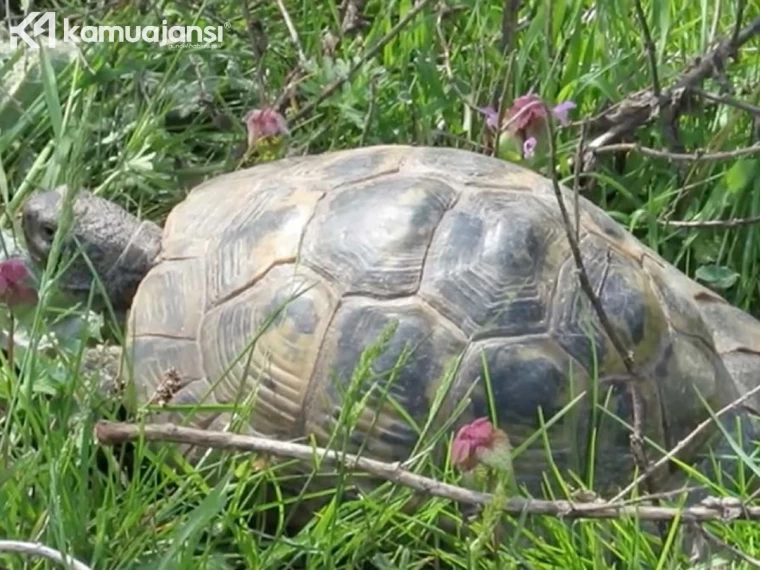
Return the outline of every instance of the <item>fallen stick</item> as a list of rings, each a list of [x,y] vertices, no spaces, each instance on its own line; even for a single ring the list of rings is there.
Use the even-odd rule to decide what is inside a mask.
[[[744,29],[737,28],[732,36],[722,40],[710,51],[698,58],[694,62],[675,82],[670,88],[663,90],[658,96],[650,90],[635,93],[589,121],[592,125],[601,127],[602,122],[608,123],[604,133],[593,139],[587,146],[589,153],[587,160],[592,160],[595,152],[602,147],[610,147],[612,142],[623,134],[632,132],[637,128],[649,122],[657,113],[658,109],[668,106],[679,100],[683,94],[697,87],[706,79],[714,75],[716,71],[725,68],[724,64],[730,57],[735,57],[741,47],[760,33],[760,16],[756,16]]]
[[[29,554],[41,557],[58,563],[71,570],[91,570],[90,567],[77,560],[43,544],[25,541],[7,540],[0,540],[0,552],[10,552],[22,554]]]
[[[312,462],[316,459],[327,466],[341,464],[349,469],[361,471],[415,490],[427,495],[449,499],[459,503],[484,506],[493,500],[493,494],[474,491],[415,474],[401,468],[398,463],[389,463],[311,446],[259,437],[177,426],[173,424],[139,424],[100,421],[95,425],[94,434],[98,443],[107,446],[139,440],[176,443],[225,450],[266,453],[274,456]],[[678,519],[682,522],[744,520],[760,520],[760,507],[748,507],[733,499],[709,498],[697,505],[681,509],[619,503],[556,501],[538,500],[515,497],[505,501],[502,508],[506,514],[546,515],[569,519],[611,519],[634,518],[643,520],[668,521]]]

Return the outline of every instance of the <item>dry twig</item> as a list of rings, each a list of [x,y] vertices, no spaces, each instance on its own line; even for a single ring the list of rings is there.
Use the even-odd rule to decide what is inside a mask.
[[[650,71],[652,79],[653,92],[655,97],[659,97],[661,92],[657,69],[656,50],[642,5],[640,0],[634,0],[634,5],[638,20],[642,28],[643,35],[650,66]]]
[[[668,226],[688,228],[730,229],[760,223],[760,216],[745,218],[738,218],[727,220],[707,220],[701,221],[697,220],[683,221],[659,220],[662,225]]]
[[[321,91],[319,95],[308,103],[289,120],[294,124],[308,115],[326,99],[353,77],[364,64],[375,56],[383,47],[400,33],[400,31],[431,3],[431,0],[421,0],[398,22],[371,48],[366,51],[344,76],[337,79],[328,85]]]
[[[701,524],[696,523],[692,523],[693,526],[706,541],[710,542],[721,549],[726,550],[736,557],[750,565],[751,567],[760,568],[760,560],[754,558],[750,556],[716,536],[708,530]]]
[[[589,150],[597,149],[625,134],[646,123],[655,116],[655,111],[680,100],[685,93],[698,85],[705,79],[715,74],[724,67],[723,62],[737,55],[739,48],[760,32],[760,15],[744,28],[721,41],[715,48],[697,60],[670,88],[663,91],[657,96],[647,91],[636,93],[605,111],[593,122],[598,123],[605,119],[611,123],[604,133],[589,143]],[[610,119],[612,113],[616,113],[615,119]]]
[[[760,144],[756,144],[751,146],[730,151],[714,152],[710,153],[702,150],[698,150],[692,153],[674,153],[645,147],[636,143],[618,143],[606,145],[592,149],[591,152],[598,154],[608,152],[631,151],[635,151],[647,156],[655,158],[661,158],[673,161],[710,161],[729,160],[757,154],[760,154]]]
[[[496,111],[497,125],[501,125],[508,93],[508,88],[511,78],[514,59],[513,47],[515,42],[518,16],[521,4],[520,0],[503,0],[503,8],[500,45],[502,60],[506,62],[503,77],[500,77],[497,89],[493,95],[492,104]],[[492,151],[495,157],[499,147],[502,128],[496,130]]]
[[[278,6],[291,38],[292,42],[296,48],[298,54],[299,64],[304,67],[308,61],[304,53],[300,38],[287,9],[284,4],[283,0],[277,0]]]
[[[244,20],[245,20],[254,59],[255,70],[255,82],[261,99],[265,99],[264,80],[263,82],[264,72],[263,61],[264,55],[268,46],[268,40],[262,24],[260,20],[252,16],[247,0],[243,0],[241,4]]]
[[[35,555],[58,563],[72,570],[92,570],[87,566],[81,562],[56,550],[42,544],[30,542],[10,540],[0,540],[0,552],[11,552]]]
[[[398,463],[389,463],[332,450],[260,437],[178,426],[173,424],[137,424],[101,421],[96,424],[94,431],[97,442],[102,445],[116,445],[131,441],[167,442],[243,452],[257,452],[312,463],[316,461],[328,466],[343,465],[347,470],[360,471],[415,490],[425,495],[444,498],[458,503],[483,506],[493,501],[494,495],[474,491],[409,472],[401,468]],[[683,509],[662,507],[625,505],[608,502],[584,502],[538,500],[514,497],[505,501],[502,506],[503,513],[511,515],[542,515],[570,519],[611,519],[630,518],[659,521],[699,521],[760,520],[760,507],[745,507],[733,500],[716,499]]]
[[[632,377],[633,381],[628,383],[632,400],[633,416],[633,432],[631,436],[631,450],[635,461],[640,470],[646,470],[648,464],[643,446],[643,440],[641,427],[642,417],[642,408],[639,384],[643,382],[644,377],[633,360],[632,352],[627,349],[612,325],[603,307],[590,282],[563,197],[561,188],[557,178],[556,169],[557,161],[555,135],[551,112],[547,108],[546,113],[548,119],[546,123],[548,131],[547,135],[550,151],[549,167],[554,193],[560,209],[571,250],[578,271],[578,275],[581,287],[591,303],[596,313],[602,327],[620,356],[628,372]],[[648,483],[648,478],[641,480]],[[653,493],[653,489],[649,489],[649,493]]]
[[[698,88],[690,88],[691,92],[703,98],[717,103],[721,103],[730,106],[746,111],[756,116],[760,116],[760,107],[735,98],[727,95],[719,95],[707,92]]]
[[[445,14],[441,8],[438,12],[436,20],[436,31],[443,61],[443,69],[451,87],[458,96],[461,101],[475,113],[479,113],[480,111],[461,90],[457,84],[451,63],[450,47],[444,33],[442,26]]]
[[[699,424],[683,439],[667,453],[654,463],[630,484],[616,495],[612,500],[614,502],[619,500],[638,485],[642,481],[651,475],[652,472],[663,465],[689,444],[698,435],[711,424],[714,418],[710,417]],[[760,384],[722,408],[715,415],[716,420],[726,413],[741,405],[748,399],[760,391]]]
[[[736,42],[739,35],[741,31],[741,26],[744,14],[745,0],[738,0],[736,21],[732,35],[732,42]],[[737,58],[738,60],[738,53]]]
[[[517,26],[518,15],[520,7],[520,0],[504,0],[503,7],[501,31],[500,49],[503,57],[510,52],[514,44],[514,36]]]

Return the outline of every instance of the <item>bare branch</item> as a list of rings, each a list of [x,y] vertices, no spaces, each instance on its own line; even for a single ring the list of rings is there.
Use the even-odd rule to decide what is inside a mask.
[[[627,384],[632,404],[632,433],[630,437],[630,448],[635,463],[640,472],[651,472],[655,470],[648,468],[648,460],[643,446],[642,423],[643,410],[640,387],[644,382],[644,375],[634,361],[632,352],[628,350],[612,325],[598,297],[594,291],[585,268],[576,233],[578,228],[574,231],[566,208],[557,174],[557,158],[554,123],[550,110],[546,109],[546,124],[550,153],[549,168],[555,196],[560,209],[567,236],[577,269],[581,288],[591,303],[604,330],[633,380]],[[636,480],[644,485],[650,495],[654,495],[654,490],[648,477]],[[665,529],[658,525],[661,536],[665,535]],[[576,188],[576,203],[578,189]],[[654,504],[660,504],[656,499]]]
[[[296,48],[298,55],[300,65],[305,66],[307,62],[307,59],[304,53],[300,38],[287,9],[282,0],[277,0],[278,6],[291,38],[292,42]]]
[[[727,220],[707,220],[701,221],[697,220],[687,221],[679,221],[661,220],[660,224],[667,226],[690,228],[702,228],[725,229],[730,229],[760,223],[760,216],[745,218],[739,218]]]
[[[348,470],[360,471],[415,490],[425,495],[444,498],[458,503],[483,506],[493,501],[494,495],[474,491],[409,472],[401,468],[398,463],[388,463],[327,449],[261,437],[240,435],[226,432],[185,427],[169,424],[139,424],[99,421],[94,428],[95,438],[100,445],[115,445],[131,441],[168,442],[210,448],[244,452],[257,452],[312,463],[316,460],[327,466],[343,465]],[[684,509],[616,504],[607,502],[594,502],[550,501],[513,497],[504,502],[502,508],[505,514],[516,515],[522,514],[552,516],[568,519],[610,519],[631,518],[660,521],[705,521],[760,520],[760,507],[745,507],[732,500],[727,502],[718,498]]]
[[[450,47],[443,31],[443,21],[446,13],[441,9],[439,9],[436,20],[436,31],[443,61],[443,68],[450,85],[461,101],[475,113],[479,113],[480,111],[461,90],[457,84],[451,63]]]
[[[501,38],[500,49],[503,57],[512,50],[514,43],[514,36],[517,26],[518,15],[520,7],[520,0],[504,0],[503,5],[501,32]]]
[[[669,89],[665,90],[658,96],[648,91],[638,92],[608,109],[597,118],[594,123],[607,119],[613,112],[617,114],[608,129],[588,144],[590,150],[598,148],[646,123],[655,116],[655,111],[661,107],[670,105],[681,99],[683,93],[697,86],[705,79],[713,75],[724,67],[723,63],[731,57],[736,57],[739,48],[755,36],[760,33],[760,15],[744,28],[721,41],[714,49],[696,60],[692,65]]]
[[[644,41],[649,60],[654,97],[659,97],[661,92],[657,69],[656,50],[649,28],[645,14],[640,0],[634,0],[634,5],[640,25],[642,26],[642,30],[644,37]]]
[[[59,563],[65,567],[74,570],[92,570],[87,566],[81,562],[56,550],[42,544],[30,542],[9,540],[0,540],[0,552],[11,552],[34,555]]]
[[[696,151],[692,153],[674,153],[645,147],[637,143],[619,143],[601,146],[590,151],[595,154],[624,151],[635,151],[647,156],[655,158],[661,158],[673,161],[711,161],[730,160],[751,155],[760,154],[760,143],[751,146],[730,151],[714,152],[711,153],[701,150]]]
[[[264,74],[263,60],[268,44],[268,40],[262,24],[260,20],[252,16],[247,0],[242,0],[241,4],[244,17],[254,58],[255,72],[255,80],[256,86],[259,91],[259,96],[262,100],[266,97],[263,80]]]
[[[745,0],[738,0],[736,20],[732,37],[732,42],[736,42],[741,30],[741,26],[744,14]]]
[[[638,371],[631,354],[617,334],[598,298],[594,291],[587,274],[578,243],[575,236],[556,173],[556,166],[557,162],[553,123],[551,119],[546,121],[549,131],[548,138],[550,149],[550,170],[554,191],[561,213],[572,252],[578,271],[580,284],[584,292],[589,299],[605,332],[609,336],[612,343],[621,358],[629,373],[637,379],[641,379],[642,375]],[[552,115],[547,109],[547,117]]]
[[[751,567],[760,568],[760,560],[756,559],[752,557],[726,542],[709,531],[703,525],[696,523],[692,523],[694,528],[708,541],[712,543],[719,548],[728,551],[736,557],[750,565]]]
[[[581,126],[574,159],[573,188],[574,202],[575,220],[575,237],[576,243],[580,238],[580,210],[579,206],[580,186],[580,176],[582,160],[584,150],[586,127],[585,121]]]
[[[308,115],[322,103],[326,99],[354,76],[358,71],[365,64],[382,50],[384,46],[397,36],[401,31],[408,24],[431,3],[431,0],[421,0],[375,44],[372,48],[368,49],[356,63],[349,69],[346,75],[337,79],[325,87],[318,96],[305,105],[302,109],[293,116],[290,120],[294,124]]]
[[[760,117],[760,107],[756,106],[727,95],[719,95],[707,92],[698,88],[692,88],[690,89],[693,93],[711,101],[735,107],[753,114]]]
[[[642,481],[649,477],[655,470],[663,465],[683,449],[701,433],[705,429],[712,423],[714,418],[710,417],[699,424],[683,439],[667,453],[653,464],[630,484],[616,495],[611,501],[614,502],[622,499],[625,495],[631,491]],[[748,399],[760,391],[760,384],[722,408],[715,415],[716,419],[741,405]]]

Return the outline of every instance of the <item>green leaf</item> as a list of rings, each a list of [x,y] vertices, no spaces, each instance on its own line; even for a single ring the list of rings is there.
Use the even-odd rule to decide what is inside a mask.
[[[55,134],[56,139],[60,139],[63,131],[63,118],[62,110],[59,98],[58,88],[55,71],[50,60],[50,55],[46,49],[42,48],[40,51],[40,62],[42,73],[42,80],[45,98],[47,103],[49,118]]]
[[[696,272],[695,275],[697,279],[705,283],[709,286],[716,289],[728,289],[736,283],[740,275],[726,266],[723,266],[714,264],[702,265]]]
[[[744,189],[748,183],[752,180],[757,162],[755,159],[744,159],[736,162],[725,174],[725,181],[727,189],[730,193],[737,193]]]
[[[196,541],[201,533],[207,529],[213,519],[225,507],[227,496],[227,487],[230,477],[228,473],[190,515],[187,522],[178,530],[172,541],[171,545],[162,558],[158,568],[162,570],[175,567],[176,561],[182,550],[189,547],[191,543]],[[192,547],[187,550],[192,552]]]

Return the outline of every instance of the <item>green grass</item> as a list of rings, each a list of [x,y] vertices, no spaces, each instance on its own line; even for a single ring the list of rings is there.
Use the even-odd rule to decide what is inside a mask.
[[[501,1],[455,0],[438,28],[435,1],[363,65],[352,78],[300,120],[290,122],[291,133],[282,146],[245,158],[246,132],[241,118],[251,109],[282,99],[289,119],[318,97],[322,87],[341,77],[413,7],[412,0],[367,0],[364,12],[368,25],[360,33],[344,37],[332,55],[322,49],[326,31],[341,34],[338,1],[285,1],[305,58],[303,76],[285,91],[300,56],[276,2],[248,2],[268,45],[258,62],[240,3],[209,0],[205,3],[159,2],[143,14],[130,2],[97,9],[74,3],[55,3],[60,14],[102,24],[160,24],[160,16],[201,24],[230,25],[221,48],[174,50],[127,44],[94,45],[64,68],[44,59],[38,88],[0,108],[0,185],[7,224],[34,189],[62,184],[87,187],[159,223],[195,184],[213,175],[281,156],[385,143],[414,143],[477,149],[488,142],[483,120],[462,98],[477,107],[534,90],[551,102],[575,100],[574,121],[590,115],[651,84],[651,70],[632,0],[603,2],[531,0],[522,6],[514,51],[506,57],[500,51]],[[497,554],[473,554],[473,536],[439,530],[440,518],[461,519],[460,508],[442,499],[427,499],[412,513],[410,491],[385,485],[359,499],[349,496],[344,472],[321,511],[298,532],[285,533],[285,476],[244,456],[210,457],[199,472],[189,466],[169,467],[167,450],[136,448],[145,468],[130,478],[122,474],[115,451],[96,449],[91,434],[94,421],[109,413],[84,376],[74,373],[79,346],[75,343],[54,354],[35,350],[17,354],[17,370],[4,358],[0,375],[0,410],[6,410],[0,441],[0,538],[30,539],[68,552],[98,569],[157,568],[517,568],[521,562],[532,568],[684,568],[679,532],[672,526],[663,540],[640,521],[572,522],[549,519],[513,521]],[[760,315],[760,231],[753,225],[728,229],[673,228],[661,223],[666,212],[676,221],[760,216],[760,160],[756,157],[683,166],[631,153],[622,161],[604,155],[587,196],[688,275],[703,278],[739,307]],[[656,2],[642,1],[656,48],[657,73],[662,86],[668,87],[691,59],[733,30],[737,2]],[[709,105],[682,121],[681,141],[687,149],[731,150],[751,143],[752,116],[731,106]],[[760,43],[754,40],[728,72],[738,97],[757,105],[760,93]],[[760,533],[751,523],[712,528],[740,549],[758,558]],[[576,124],[559,132],[558,153],[562,181],[573,183],[569,166],[580,134]],[[656,125],[639,130],[637,140],[648,147],[666,148],[662,130]],[[14,555],[0,557],[0,566],[11,569],[53,567]],[[422,459],[415,468],[448,479],[452,474]],[[759,14],[756,2],[745,3],[745,22]],[[447,72],[440,35],[448,45],[451,75]],[[33,340],[49,325],[37,318]],[[6,88],[11,78],[6,65],[0,69]],[[720,87],[711,80],[703,88],[716,93]],[[546,163],[533,165],[546,174]]]

